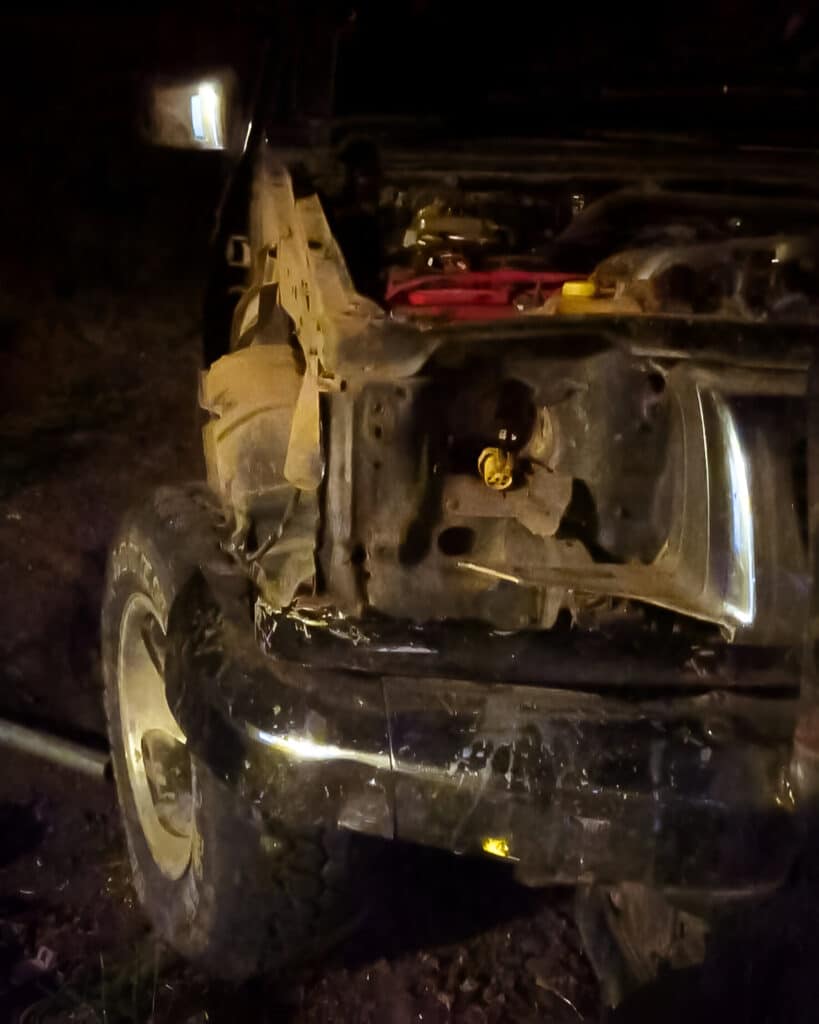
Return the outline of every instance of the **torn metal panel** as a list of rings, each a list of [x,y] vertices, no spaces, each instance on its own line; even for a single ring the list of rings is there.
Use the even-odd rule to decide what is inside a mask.
[[[285,505],[292,490],[285,477],[285,464],[292,421],[302,386],[292,353],[288,348],[276,346],[254,346],[242,349],[217,361],[201,378],[200,404],[212,416],[203,431],[208,480],[215,492],[221,495],[225,503],[243,517],[253,514],[260,504],[277,496]]]
[[[238,335],[253,337],[253,327],[261,321],[262,291],[275,286],[276,301],[292,322],[295,336],[305,355],[306,367],[293,419],[285,468],[286,479],[302,490],[315,491],[321,483],[324,463],[322,450],[319,399],[324,375],[332,376],[336,361],[334,353],[344,338],[358,334],[384,316],[379,307],[356,293],[337,243],[333,237],[317,196],[312,195],[296,201],[290,177],[267,150],[261,156],[255,180],[251,216],[250,243],[255,274],[248,291],[255,296],[241,307]]]
[[[355,337],[385,318],[381,308],[356,292],[337,242],[333,237],[317,196],[295,199],[290,177],[268,151],[260,156],[251,211],[250,243],[254,254],[267,254],[262,266],[263,284],[278,284],[281,305],[291,317],[306,357],[316,356],[324,371],[332,373],[337,365],[337,351],[345,339]]]
[[[315,541],[318,525],[318,503],[313,488],[300,488],[297,483],[307,483],[302,474],[294,483],[288,473],[292,432],[301,425],[298,413],[306,378],[300,375],[292,350],[288,346],[253,345],[221,358],[201,378],[201,404],[212,417],[203,432],[209,483],[233,514],[235,529],[233,543],[267,600],[276,608],[288,605],[302,586],[311,582],[315,574]]]
[[[316,491],[322,480],[324,464],[321,442],[321,430],[319,400],[319,383],[316,357],[311,357],[301,381],[298,397],[293,413],[284,468],[284,475],[288,481],[301,490],[311,492]]]

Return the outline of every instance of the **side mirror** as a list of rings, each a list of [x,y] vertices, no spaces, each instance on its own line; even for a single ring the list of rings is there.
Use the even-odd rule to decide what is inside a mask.
[[[143,128],[147,141],[155,145],[184,149],[221,150],[233,148],[236,126],[235,122],[236,78],[231,71],[223,71],[193,80],[155,82],[150,85],[147,98],[148,102],[147,120]]]

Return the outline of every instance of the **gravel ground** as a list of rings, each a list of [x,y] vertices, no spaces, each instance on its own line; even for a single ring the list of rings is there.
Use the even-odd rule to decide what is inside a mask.
[[[19,144],[5,160],[0,215],[8,245],[0,248],[0,658],[0,711],[92,740],[102,735],[97,613],[107,545],[123,509],[160,483],[202,475],[197,428],[198,311],[210,214],[218,195],[218,167],[213,159],[140,150],[111,113],[110,103],[82,134],[71,95],[43,89],[28,101],[29,123],[41,125],[48,110],[48,132],[18,129]],[[160,948],[135,905],[112,789],[0,750],[0,1021],[157,1022],[258,1020],[396,1022],[564,1022],[597,1017],[596,989],[569,913],[570,893],[537,894],[517,887],[500,866],[455,860],[401,847],[390,856],[390,886],[377,915],[331,962],[287,990],[262,981],[238,990],[212,985]]]

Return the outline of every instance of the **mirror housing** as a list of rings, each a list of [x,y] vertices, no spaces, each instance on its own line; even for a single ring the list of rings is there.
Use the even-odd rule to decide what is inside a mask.
[[[193,79],[154,82],[149,86],[147,118],[144,128],[145,139],[155,145],[180,149],[220,151],[233,148],[236,125],[235,120],[236,78],[232,71],[223,71]]]

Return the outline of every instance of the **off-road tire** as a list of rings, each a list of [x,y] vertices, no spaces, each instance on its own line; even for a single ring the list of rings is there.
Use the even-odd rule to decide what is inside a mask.
[[[141,904],[159,934],[172,948],[218,977],[240,979],[271,970],[293,970],[322,953],[360,918],[360,903],[352,885],[356,837],[339,830],[306,829],[302,831],[259,820],[201,760],[193,759],[193,820],[190,862],[179,878],[171,878],[158,867],[141,826],[128,773],[120,715],[118,680],[120,625],[127,602],[135,593],[148,596],[165,631],[174,598],[204,563],[223,560],[221,571],[231,571],[229,560],[220,550],[216,528],[218,513],[207,487],[195,485],[158,491],[151,501],[127,516],[112,547],[108,565],[103,607],[102,646],[106,712],[114,773],[135,886]]]

